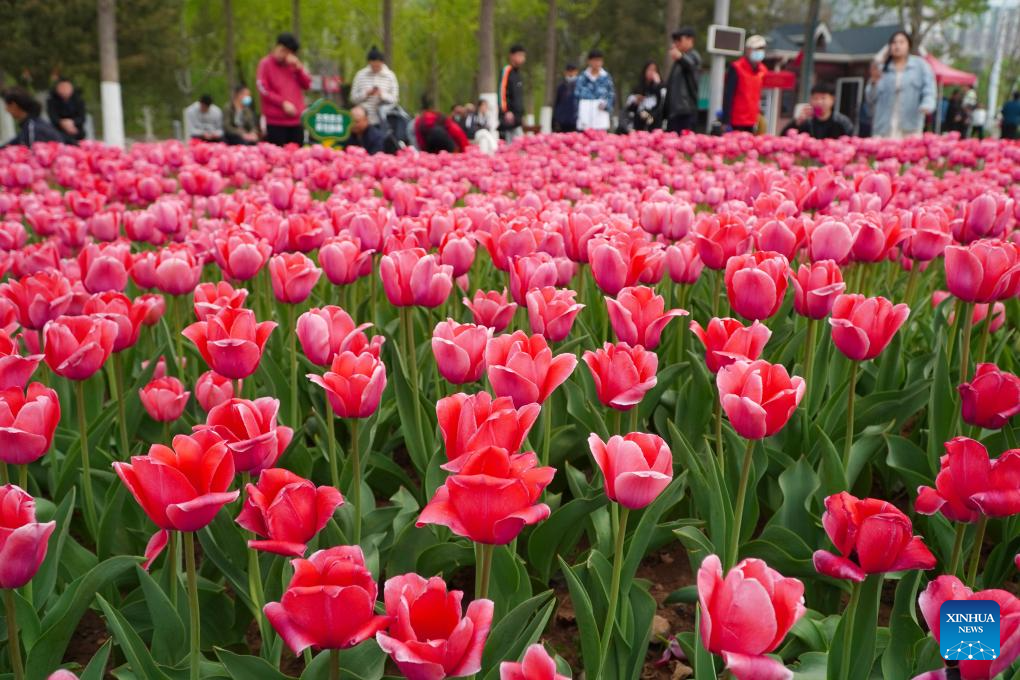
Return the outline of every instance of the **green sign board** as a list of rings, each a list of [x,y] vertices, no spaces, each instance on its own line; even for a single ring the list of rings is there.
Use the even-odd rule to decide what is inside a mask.
[[[352,118],[349,111],[339,108],[331,101],[324,99],[319,99],[306,109],[302,116],[302,122],[311,137],[329,146],[346,141],[350,135]]]

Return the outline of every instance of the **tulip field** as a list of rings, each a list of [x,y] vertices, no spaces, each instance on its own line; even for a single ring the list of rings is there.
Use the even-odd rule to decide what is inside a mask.
[[[529,136],[494,153],[367,155],[357,150],[139,142],[126,151],[95,144],[0,149],[0,680],[308,680],[472,677],[481,680],[711,680],[1020,679],[1020,377],[1020,143],[932,136],[904,141],[657,134]],[[995,658],[942,659],[938,608],[947,600],[991,600],[1002,614]]]

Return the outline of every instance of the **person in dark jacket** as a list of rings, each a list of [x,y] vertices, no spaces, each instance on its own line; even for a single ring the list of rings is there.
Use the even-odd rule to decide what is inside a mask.
[[[783,135],[792,130],[807,134],[816,139],[837,139],[844,136],[850,136],[853,132],[853,124],[849,118],[834,109],[835,101],[835,89],[831,83],[819,82],[812,87],[810,97],[810,105],[799,107],[796,117],[782,131]]]
[[[764,64],[766,41],[761,35],[753,35],[745,42],[745,54],[730,64],[727,70],[724,89],[722,122],[726,129],[753,132],[760,116],[760,101],[764,78],[767,69]]]
[[[687,130],[693,131],[696,127],[698,111],[698,82],[701,57],[694,48],[695,40],[695,30],[690,27],[683,27],[672,34],[673,43],[669,53],[673,63],[666,84],[667,91],[662,114],[666,121],[667,130],[678,133]]]
[[[469,142],[462,128],[450,118],[444,116],[433,108],[430,98],[426,95],[422,99],[422,110],[416,120],[414,128],[417,145],[420,151],[428,153],[437,153],[441,151],[454,152],[461,152],[465,150]]]
[[[64,77],[60,77],[56,82],[48,97],[46,108],[50,123],[70,140],[79,141],[85,138],[85,132],[86,110],[84,102],[71,81]]]
[[[1001,110],[1002,134],[1003,139],[1013,140],[1018,138],[1018,130],[1020,130],[1020,91],[1014,91],[1009,101],[1004,104]]]
[[[640,79],[635,88],[626,100],[626,113],[630,124],[630,128],[636,131],[650,131],[661,127],[661,107],[663,100],[663,86],[656,61],[646,61]]]
[[[385,136],[379,126],[371,125],[365,108],[359,104],[350,109],[351,120],[351,133],[344,145],[345,148],[356,146],[364,149],[370,154],[381,153],[384,149]]]
[[[577,65],[569,62],[564,69],[563,78],[557,88],[554,105],[552,127],[554,132],[576,132],[577,112],[577,102],[574,94],[574,90],[579,72]]]
[[[38,101],[24,89],[15,87],[4,92],[3,97],[7,112],[13,117],[19,128],[16,136],[7,142],[3,146],[17,145],[30,147],[37,142],[55,142],[68,143],[72,141],[41,117],[42,107]]]
[[[526,52],[522,45],[516,44],[510,47],[508,63],[502,70],[498,86],[499,116],[499,129],[504,139],[508,142],[512,141],[523,133],[522,127],[524,114],[524,87],[520,69],[526,61]]]
[[[237,85],[234,89],[233,97],[223,110],[223,120],[224,140],[227,144],[236,145],[253,145],[259,141],[259,125],[258,118],[252,106],[252,97],[250,89],[244,85]]]

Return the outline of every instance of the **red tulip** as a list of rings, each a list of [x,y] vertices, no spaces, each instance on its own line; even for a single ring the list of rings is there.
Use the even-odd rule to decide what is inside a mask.
[[[1020,449],[1009,449],[992,462],[987,450],[980,442],[964,437],[956,437],[945,444],[946,454],[941,459],[941,468],[936,480],[936,487],[919,486],[915,508],[919,513],[930,515],[940,512],[949,520],[957,522],[974,522],[983,515],[991,517],[1007,517],[1020,513]]]
[[[195,315],[198,320],[204,320],[207,316],[214,315],[224,308],[242,308],[248,295],[248,290],[244,288],[235,288],[228,282],[222,281],[199,284],[194,291],[194,301],[193,305]]]
[[[12,484],[0,486],[0,589],[15,589],[26,585],[35,575],[47,555],[48,541],[56,526],[56,522],[36,523],[34,499],[22,489]]]
[[[724,575],[721,562],[715,554],[704,559],[697,573],[698,596],[701,608],[700,639],[706,650],[722,656],[729,671],[739,680],[775,680],[792,676],[779,660],[765,656],[776,649],[796,622],[805,614],[803,583],[797,579],[784,577],[761,560],[752,558],[743,560]]]
[[[1020,378],[1013,374],[1001,370],[993,363],[982,363],[977,365],[975,376],[970,382],[961,383],[958,387],[962,403],[962,418],[966,423],[986,429],[1000,429],[1015,415],[1020,412]]]
[[[721,405],[732,425],[739,435],[747,439],[760,439],[775,434],[784,427],[803,397],[806,387],[803,378],[797,376],[791,377],[783,364],[771,364],[763,360],[751,361],[739,360],[720,369],[716,379]]]
[[[690,323],[690,330],[695,334],[705,347],[705,358],[708,370],[715,374],[723,367],[739,360],[755,360],[759,358],[765,345],[771,337],[771,330],[757,321],[745,327],[738,320],[730,318],[712,318],[706,328],[701,327],[695,320]]]
[[[940,608],[947,600],[994,601],[999,605],[999,656],[993,660],[964,659],[959,661],[958,670],[960,680],[989,680],[1008,670],[1020,654],[1020,599],[1011,593],[1003,590],[995,589],[974,592],[954,575],[941,575],[931,581],[918,598],[918,605],[924,619],[935,641],[940,643]],[[926,680],[938,678],[945,680],[947,674],[942,670],[918,677]]]
[[[655,293],[653,289],[643,286],[623,288],[616,298],[606,297],[609,319],[618,339],[631,345],[640,345],[649,350],[653,350],[659,345],[662,332],[671,319],[688,315],[688,311],[677,308],[666,312],[663,298]]]
[[[382,393],[386,385],[386,369],[381,360],[370,352],[355,354],[350,351],[343,351],[333,357],[330,369],[324,375],[308,374],[308,379],[326,390],[328,400],[336,415],[343,418],[365,418],[371,416],[378,408]]]
[[[721,214],[703,214],[698,220],[694,228],[693,233],[700,257],[705,266],[717,270],[724,269],[730,257],[746,253],[751,246],[752,236],[750,227],[742,216],[729,213]]]
[[[271,602],[265,605],[264,612],[271,625],[296,655],[309,647],[320,649],[343,649],[355,646],[370,638],[389,624],[389,616],[375,616],[374,609],[378,591],[371,574],[366,567],[363,553],[358,546],[340,546],[316,552],[308,559],[293,559],[294,575],[280,602]]]
[[[372,250],[362,250],[356,238],[340,236],[327,240],[318,251],[318,261],[328,280],[335,285],[346,285],[354,282],[359,278],[372,273]]]
[[[298,304],[308,298],[321,276],[321,271],[305,254],[298,252],[275,255],[269,260],[269,269],[274,295],[278,301],[290,304]]]
[[[373,324],[367,323],[356,326],[349,314],[340,307],[331,305],[321,308],[314,308],[302,314],[298,319],[296,326],[296,332],[304,354],[312,363],[322,366],[328,366],[336,354],[345,351],[350,351],[357,354],[367,351],[378,357],[385,338],[381,336],[375,336],[369,341],[364,331]]]
[[[44,330],[45,344],[45,362],[58,375],[73,380],[86,380],[99,370],[111,354],[118,332],[117,323],[106,319],[89,316],[63,316],[55,320],[47,323]]]
[[[668,486],[673,476],[671,451],[663,439],[653,434],[634,432],[624,436],[614,435],[606,443],[596,434],[591,434],[588,439],[589,448],[604,477],[605,491],[608,498],[629,509],[638,509],[648,506]]]
[[[515,408],[511,399],[507,397],[492,398],[486,391],[470,395],[459,393],[440,399],[436,405],[436,414],[446,451],[448,462],[442,468],[457,473],[473,451],[493,446],[504,449],[511,453],[518,452],[539,415],[541,407],[537,404],[531,403]]]
[[[451,319],[438,323],[435,327],[431,341],[432,350],[440,375],[449,382],[456,385],[473,382],[480,379],[485,369],[485,350],[488,342],[492,335],[492,328],[470,324],[459,324]]]
[[[491,626],[494,608],[493,601],[486,599],[474,599],[462,615],[462,591],[448,590],[446,583],[438,576],[427,579],[411,573],[389,578],[384,585],[384,598],[387,616],[392,620],[386,632],[377,632],[376,639],[381,649],[390,655],[403,676],[411,680],[439,680],[449,677],[461,677],[473,675],[480,670],[483,648]]]
[[[845,222],[830,218],[824,218],[807,229],[808,239],[807,243],[809,259],[813,262],[825,260],[832,260],[839,264],[843,264],[848,260],[853,243],[853,235],[849,227]]]
[[[908,233],[902,230],[901,217],[897,214],[869,212],[850,216],[851,228],[854,233],[854,241],[851,252],[855,262],[878,262],[888,259],[890,253]]]
[[[489,447],[474,452],[457,473],[449,476],[423,510],[416,523],[418,527],[430,524],[446,526],[454,533],[478,543],[494,545],[504,545],[512,541],[526,526],[545,520],[551,512],[548,506],[538,502],[544,489],[551,481],[555,473],[553,467],[537,467],[537,457],[531,452],[511,456],[505,449]]]
[[[249,377],[258,368],[266,342],[277,324],[271,321],[256,322],[253,311],[246,309],[226,308],[202,321],[194,322],[182,331],[183,335],[193,342],[203,358],[212,369],[226,378],[237,379]]]
[[[197,381],[195,387],[195,396],[202,409],[207,412],[216,406],[234,398],[233,381],[220,375],[214,371],[210,370],[202,374]]]
[[[563,236],[564,250],[567,257],[574,262],[581,263],[588,262],[588,245],[589,241],[604,230],[604,226],[600,224],[594,224],[592,218],[585,213],[574,211],[564,216],[559,222],[559,233]]]
[[[510,292],[513,299],[518,305],[527,305],[526,294],[532,289],[553,286],[557,283],[558,273],[553,257],[546,253],[538,252],[526,256],[516,257],[511,260],[509,270]]]
[[[176,295],[184,295],[192,292],[198,284],[202,270],[202,264],[196,256],[192,248],[186,245],[170,245],[159,251],[154,273],[155,277],[155,287],[165,294]]]
[[[278,252],[282,245],[284,250],[308,253],[320,247],[328,236],[333,236],[332,225],[327,221],[308,214],[292,213],[280,221],[277,233],[276,245]]]
[[[625,287],[636,285],[641,279],[643,273],[658,260],[660,264],[665,256],[660,244],[653,244],[641,238],[621,236],[611,240],[600,236],[592,239],[588,245],[588,254],[592,275],[599,288],[607,295],[615,296]]]
[[[832,327],[832,339],[837,348],[851,360],[861,361],[877,357],[885,348],[909,315],[909,307],[905,304],[894,305],[884,297],[867,298],[860,294],[840,294],[834,302],[829,322]]]
[[[312,482],[284,469],[270,468],[261,471],[257,484],[248,484],[246,488],[247,496],[237,520],[238,525],[265,539],[248,541],[249,548],[291,557],[302,557],[307,549],[307,544],[328,523],[336,508],[342,505],[344,501],[339,491],[329,486],[316,487]]]
[[[703,269],[704,265],[699,256],[696,243],[690,240],[686,240],[671,245],[666,249],[665,260],[666,268],[673,283],[691,285],[696,283]]]
[[[564,340],[569,334],[575,319],[585,305],[576,303],[576,291],[569,289],[559,289],[551,286],[540,288],[533,288],[526,293],[529,323],[532,333],[542,335],[548,342],[558,342]]]
[[[502,292],[496,291],[485,291],[479,290],[475,292],[473,299],[463,298],[462,302],[472,313],[474,323],[492,328],[497,333],[502,332],[510,323],[517,308],[517,303],[507,301],[505,288]]]
[[[428,254],[422,248],[410,248],[391,252],[383,256],[380,261],[380,275],[387,298],[395,306],[415,306],[436,307],[443,303],[449,295],[453,284],[452,276],[453,268],[448,265],[440,265],[438,255]]]
[[[84,314],[97,318],[107,319],[117,324],[117,334],[113,346],[113,352],[117,353],[134,346],[138,341],[140,330],[148,311],[147,307],[144,302],[132,301],[125,294],[114,291],[109,291],[92,295],[85,303],[82,310]]]
[[[16,341],[12,339],[7,332],[0,330],[0,390],[11,388],[23,389],[43,358],[43,354],[36,354],[24,356],[21,355]]]
[[[517,408],[530,403],[542,404],[556,388],[566,380],[576,367],[577,359],[573,354],[563,353],[554,357],[544,338],[539,335],[529,336],[520,330],[514,333],[493,337],[489,342],[486,352],[487,375],[493,391],[498,396],[510,397]]]
[[[142,323],[147,326],[152,326],[159,322],[165,312],[166,306],[164,296],[157,294],[144,294],[135,298],[134,303],[142,307],[145,311]]]
[[[1003,301],[1015,296],[1020,288],[1020,246],[1014,243],[990,240],[980,240],[965,246],[950,246],[945,249],[945,271],[947,287],[954,296],[966,302],[989,303],[995,301]]]
[[[500,680],[569,680],[569,678],[558,673],[556,663],[541,644],[532,644],[526,651],[521,663],[505,661],[500,664]]]
[[[237,281],[247,281],[254,277],[268,261],[272,253],[272,246],[265,240],[251,232],[240,229],[232,229],[225,236],[216,238],[214,242],[213,254],[219,267],[228,278]]]
[[[797,313],[810,319],[822,319],[831,312],[835,300],[846,288],[840,268],[834,260],[822,260],[809,264],[801,265],[792,279],[795,294],[794,307]]]
[[[949,223],[949,217],[944,210],[921,208],[913,209],[911,216],[911,222],[905,239],[902,244],[903,251],[906,256],[918,262],[925,262],[933,260],[942,255],[945,249],[952,241]]]
[[[937,561],[919,536],[914,536],[911,520],[893,505],[884,501],[869,498],[859,499],[845,491],[825,498],[826,510],[822,518],[823,527],[840,554],[820,550],[815,552],[813,559],[815,569],[820,573],[835,578],[862,582],[868,574],[882,573],[912,569],[932,569]]]
[[[132,260],[129,243],[123,242],[102,245],[90,244],[82,249],[77,258],[77,262],[81,273],[81,281],[89,293],[97,293],[107,291],[123,291],[126,286],[128,278],[128,272],[131,268]]]
[[[10,464],[25,465],[39,459],[50,448],[55,430],[60,420],[61,412],[57,392],[37,382],[30,384],[26,393],[20,387],[10,387],[0,391],[0,461]]]
[[[636,406],[648,391],[656,385],[657,377],[658,358],[656,354],[639,346],[632,347],[624,341],[616,344],[605,343],[602,349],[594,351],[586,351],[582,357],[591,372],[598,398],[603,405],[622,411],[628,410]]]
[[[725,270],[725,279],[727,294],[731,307],[740,315],[751,320],[759,320],[771,317],[778,312],[783,302],[788,283],[789,265],[785,257],[771,251],[758,251],[752,254],[732,256],[727,262]]]
[[[61,274],[49,271],[45,271],[23,277],[19,280],[10,280],[0,286],[0,294],[15,305],[19,323],[27,329],[36,330],[42,329],[46,323],[59,317],[64,314],[71,302],[71,283]]]
[[[222,440],[233,455],[234,467],[238,472],[248,472],[256,475],[263,470],[274,466],[292,440],[293,430],[289,427],[276,424],[280,401],[271,397],[263,397],[252,401],[239,398],[233,398],[209,409],[205,424],[195,425],[194,431],[211,430]]]
[[[181,416],[190,396],[190,392],[185,390],[181,381],[173,377],[162,377],[153,379],[139,391],[139,396],[143,406],[151,418],[158,422],[172,422]]]

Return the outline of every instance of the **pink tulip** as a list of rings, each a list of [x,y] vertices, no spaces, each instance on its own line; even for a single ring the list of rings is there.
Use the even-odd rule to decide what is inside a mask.
[[[624,342],[615,344],[607,343],[599,350],[585,352],[582,358],[590,370],[595,385],[598,398],[603,405],[622,411],[629,410],[638,405],[646,393],[656,385],[657,377],[658,358],[655,353],[638,346],[632,347]]]
[[[576,355],[565,353],[554,357],[544,338],[539,335],[529,336],[520,330],[512,334],[495,336],[490,340],[485,354],[488,378],[494,393],[498,396],[510,397],[517,408],[530,403],[542,404],[556,388],[566,380],[576,367],[577,360]]]
[[[532,332],[541,335],[551,342],[563,341],[569,334],[575,319],[585,305],[576,303],[576,292],[569,289],[560,289],[550,286],[534,288],[526,293],[529,323]]]
[[[705,347],[705,360],[709,372],[716,373],[723,367],[740,360],[752,361],[758,359],[771,336],[771,330],[757,321],[745,327],[738,320],[730,318],[713,318],[704,329],[695,321],[690,322],[690,330],[695,334]]]
[[[346,285],[352,283],[361,277],[371,274],[373,251],[361,249],[357,241],[342,237],[335,237],[326,241],[320,248],[318,252],[318,261],[328,280],[335,285]]]
[[[234,397],[233,381],[210,370],[202,374],[196,382],[195,391],[196,398],[203,410],[207,412],[218,405],[230,400]]]
[[[509,325],[517,308],[517,303],[507,301],[506,290],[501,291],[486,291],[478,290],[472,299],[463,298],[462,302],[472,313],[474,323],[492,328],[495,333],[500,333]]]
[[[395,306],[409,306],[416,305],[428,307],[437,307],[448,297],[453,285],[452,275],[453,269],[450,265],[440,265],[438,255],[428,254],[421,248],[409,248],[388,253],[380,259],[380,275],[387,298]]]
[[[711,269],[720,270],[724,269],[730,257],[746,253],[750,248],[752,239],[750,229],[743,217],[733,214],[705,214],[698,220],[693,232],[701,260]]]
[[[805,383],[802,377],[790,376],[782,364],[771,364],[763,360],[751,361],[740,360],[720,369],[716,380],[722,407],[732,425],[739,435],[747,439],[759,439],[774,435],[785,426],[805,393]]]
[[[672,480],[672,453],[662,438],[652,434],[633,432],[624,436],[614,435],[606,443],[596,434],[591,434],[588,439],[589,448],[604,477],[607,498],[629,509],[640,509],[652,503]]]
[[[698,254],[697,244],[689,239],[669,246],[666,250],[665,261],[667,270],[671,279],[674,283],[691,285],[697,282],[704,265]]]
[[[822,319],[830,313],[835,300],[846,288],[840,268],[833,260],[823,260],[808,264],[801,265],[795,274],[791,276],[795,294],[794,307],[797,313],[810,319]]]
[[[832,339],[837,348],[851,360],[860,361],[875,358],[883,351],[909,315],[909,307],[905,304],[894,305],[884,297],[867,298],[859,294],[842,294],[835,300],[829,322],[832,327]]]
[[[274,255],[269,262],[269,271],[274,295],[278,301],[290,304],[299,304],[308,298],[318,281],[322,272],[307,256],[299,252]]]
[[[314,308],[302,314],[297,320],[296,329],[297,336],[305,356],[314,364],[327,367],[335,355],[344,351],[351,351],[357,354],[367,351],[378,357],[385,338],[381,336],[375,336],[369,341],[364,331],[373,324],[367,323],[356,326],[350,315],[340,307],[330,305],[322,308]]]
[[[171,422],[177,420],[184,411],[191,393],[185,390],[183,384],[176,378],[167,376],[153,379],[139,391],[139,397],[146,411],[152,419],[158,422]]]
[[[531,289],[555,286],[558,275],[556,266],[552,256],[540,252],[531,255],[513,258],[509,263],[510,294],[517,305],[527,305],[526,295]]]
[[[430,342],[440,375],[449,382],[456,385],[474,382],[480,379],[485,369],[485,352],[487,344],[492,335],[492,328],[470,324],[459,324],[451,319],[438,323],[435,328]]]
[[[671,319],[688,315],[687,311],[679,308],[666,311],[663,298],[655,293],[653,289],[643,286],[623,288],[616,298],[606,297],[609,318],[614,332],[620,341],[633,345],[640,345],[652,351],[659,345],[662,332]]]

